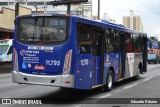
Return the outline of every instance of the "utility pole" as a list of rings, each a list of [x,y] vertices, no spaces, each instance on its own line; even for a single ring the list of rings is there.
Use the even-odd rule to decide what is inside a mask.
[[[100,18],[100,0],[98,0],[98,21]]]
[[[19,2],[16,2],[15,9],[15,19],[16,17],[17,16],[19,15]]]
[[[46,1],[44,0],[44,14],[46,11]]]
[[[72,3],[67,3],[67,14],[70,14],[71,12],[71,8],[70,10],[71,4]]]

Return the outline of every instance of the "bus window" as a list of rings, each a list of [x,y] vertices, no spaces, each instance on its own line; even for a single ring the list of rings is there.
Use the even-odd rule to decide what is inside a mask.
[[[79,49],[80,53],[84,53],[87,54],[92,53],[92,35],[91,30],[92,32],[91,26],[90,26],[86,24],[84,24],[78,23],[77,28],[77,32],[78,32],[77,36],[78,36]]]
[[[31,43],[41,41],[47,43],[51,42],[51,43],[55,42],[64,41],[66,38],[66,33],[67,35],[66,30],[67,20],[65,19],[59,18],[61,19],[57,18],[49,18],[45,17],[43,18],[39,17],[41,18],[35,18],[35,19],[33,18],[20,19],[20,23],[19,23],[20,28],[19,32],[20,34],[18,39],[25,42],[29,42]]]
[[[119,47],[120,43],[120,38],[119,31],[115,31],[115,35],[114,33],[115,37],[114,35],[115,39],[115,44],[114,42],[115,46],[115,52],[119,52],[120,50],[120,45]]]
[[[114,46],[113,48],[114,44],[113,46],[114,40],[114,31],[110,29],[109,28],[107,33],[105,42],[106,46],[105,45],[106,50],[105,48],[106,52],[110,53],[113,52],[114,52]]]
[[[0,55],[2,55],[6,54],[7,50],[9,46],[10,45],[0,45]]]
[[[133,46],[131,40],[131,34],[126,33],[125,37],[126,45],[126,51],[127,53],[131,53],[133,48]]]
[[[12,52],[12,47],[14,46],[11,46],[8,51],[7,55],[11,54]]]
[[[94,37],[94,44],[95,42],[94,46],[94,50],[93,50],[95,55],[96,55],[100,56],[101,52],[101,44],[102,38],[101,40],[102,36],[102,32],[99,30],[98,30],[95,28],[93,33]]]
[[[134,40],[135,52],[143,52],[144,47],[143,44],[144,43],[142,35],[140,35],[136,34],[135,36],[134,34]]]

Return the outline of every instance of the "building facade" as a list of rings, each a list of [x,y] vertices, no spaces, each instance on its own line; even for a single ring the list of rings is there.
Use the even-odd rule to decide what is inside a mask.
[[[55,0],[1,0],[0,3],[0,8],[2,7],[6,7],[11,9],[15,9],[15,7],[16,1],[18,1],[20,5],[21,6],[26,7],[32,9],[33,14],[35,12],[55,12],[66,13],[67,9],[67,6],[65,5],[58,6],[54,6],[51,4],[52,3],[50,2]],[[92,0],[88,0],[88,2],[87,3],[83,3],[78,5],[71,5],[71,14],[77,15],[80,16],[87,18],[92,18],[92,11],[91,7],[92,8],[91,4]]]
[[[14,24],[15,14],[15,10],[5,7],[2,7],[0,11],[0,39],[13,38]],[[31,9],[24,7],[20,6],[19,11],[20,9],[19,14],[19,15],[30,14],[31,14]]]
[[[131,9],[130,14],[130,16],[124,16],[123,19],[123,25],[128,28],[132,30],[134,30],[138,31],[143,32],[143,25],[142,20],[140,16],[135,16],[133,11]]]
[[[0,0],[0,39],[9,38],[13,38],[14,23],[15,13],[15,6],[16,2],[19,2],[20,8],[19,15],[35,13],[40,13],[53,12],[64,13],[64,15],[67,11],[67,7],[66,5],[54,6],[50,2],[55,0]],[[71,5],[71,14],[72,14],[83,17],[88,18],[92,18],[92,8],[91,4],[92,0],[88,0],[88,2],[86,3],[82,3],[78,5]]]

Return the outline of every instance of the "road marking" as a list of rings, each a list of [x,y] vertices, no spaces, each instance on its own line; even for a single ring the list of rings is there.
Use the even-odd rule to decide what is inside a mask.
[[[127,89],[132,87],[136,85],[138,85],[138,83],[136,83],[131,85],[130,85],[123,88],[123,89]]]
[[[107,94],[103,96],[98,97],[101,98],[105,98],[111,96],[113,94]]]
[[[152,78],[154,77],[152,76],[150,77],[149,77],[146,79],[142,81],[147,81],[151,79]]]
[[[108,94],[101,96],[91,101],[90,102],[90,103],[94,103],[100,100],[102,99],[100,98],[106,98],[112,95],[113,94]]]

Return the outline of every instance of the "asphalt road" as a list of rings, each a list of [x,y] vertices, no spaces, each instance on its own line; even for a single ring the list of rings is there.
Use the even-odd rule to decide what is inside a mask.
[[[65,103],[65,101],[59,100],[58,101],[53,98],[65,98],[63,100],[71,98],[79,98],[81,99],[71,100],[72,101],[67,100],[69,104],[61,105],[57,104],[39,105],[30,105],[30,107],[55,107],[55,106],[59,107],[63,106],[64,107],[111,107],[150,107],[160,107],[160,105],[156,105],[156,104],[152,105],[144,104],[137,105],[133,104],[120,104],[122,105],[116,104],[105,104],[103,103],[107,102],[105,98],[160,98],[160,64],[149,64],[148,67],[148,72],[145,74],[141,75],[141,78],[137,81],[135,81],[131,79],[121,82],[115,84],[112,91],[108,92],[101,92],[97,90],[88,91],[80,90],[71,90],[61,89],[58,87],[42,86],[36,85],[32,85],[20,84],[12,83],[12,79],[11,74],[0,74],[0,98],[44,98],[44,99],[48,98],[52,98],[50,101],[52,100],[56,103]],[[0,105],[0,106],[5,107],[22,107],[22,105]],[[28,105],[23,105],[23,107],[28,107]]]

